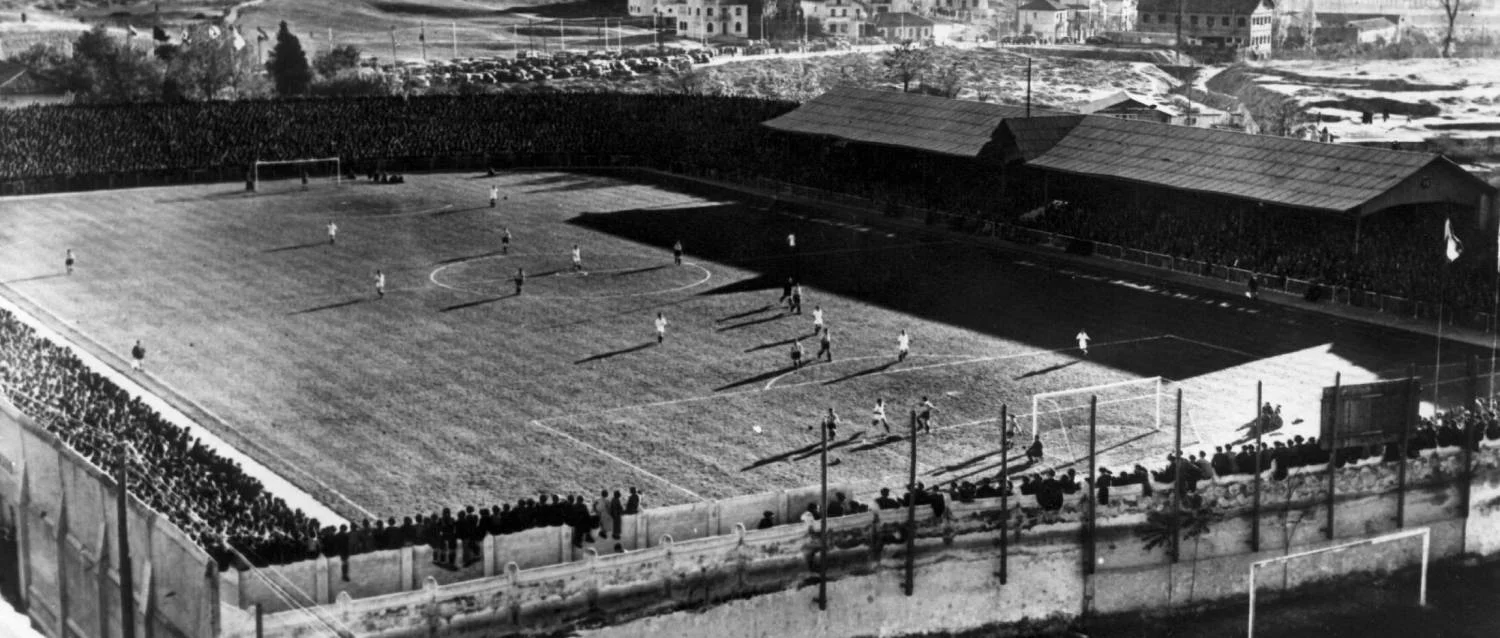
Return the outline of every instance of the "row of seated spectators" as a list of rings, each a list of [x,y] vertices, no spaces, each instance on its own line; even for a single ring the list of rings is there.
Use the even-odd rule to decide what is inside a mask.
[[[1257,210],[1224,211],[1222,207],[1205,206],[1188,209],[1129,206],[1125,197],[1098,200],[1076,198],[1047,205],[1041,215],[1026,215],[1014,221],[1041,230],[1224,266],[1235,267],[1274,277],[1285,277],[1428,302],[1443,300],[1454,308],[1484,311],[1492,305],[1490,258],[1467,258],[1449,264],[1444,257],[1443,220],[1391,212],[1376,214],[1360,222],[1358,247],[1354,222],[1310,214]],[[1489,242],[1476,241],[1469,246],[1489,246]]]
[[[946,492],[917,483],[918,505],[930,503],[940,516],[945,498],[960,502],[1018,494],[1034,497],[1038,507],[1048,512],[1062,509],[1068,495],[1078,494],[1096,483],[1094,492],[1100,504],[1110,504],[1110,488],[1137,485],[1144,496],[1161,489],[1172,489],[1180,467],[1183,492],[1196,492],[1200,483],[1234,475],[1254,476],[1257,466],[1273,480],[1284,480],[1296,468],[1328,464],[1333,454],[1322,447],[1316,437],[1305,438],[1299,435],[1288,441],[1278,440],[1271,444],[1243,443],[1236,452],[1233,445],[1216,447],[1212,457],[1205,451],[1167,455],[1166,464],[1154,472],[1137,463],[1132,470],[1116,474],[1106,468],[1099,469],[1096,482],[1071,469],[1060,473],[1052,469],[1014,476],[1008,481],[1000,475],[949,483]],[[1477,451],[1480,440],[1500,441],[1500,401],[1423,419],[1413,430],[1406,450],[1412,459],[1425,450],[1465,446]],[[1383,446],[1340,448],[1338,468],[1376,458],[1385,463],[1401,459],[1401,445],[1390,443]],[[1280,427],[1279,407],[1267,405],[1263,407],[1262,431],[1273,431]],[[882,510],[906,507],[911,497],[910,491],[899,500],[890,498],[890,489],[883,489],[877,504]]]
[[[0,387],[9,401],[97,466],[109,470],[117,467],[123,444],[130,445],[126,457],[132,494],[183,530],[224,568],[286,564],[323,554],[343,556],[415,544],[432,545],[438,563],[455,567],[459,562],[476,560],[482,534],[506,534],[543,526],[570,525],[577,546],[597,528],[602,538],[618,538],[620,515],[639,513],[643,494],[633,487],[625,497],[618,491],[587,504],[582,497],[542,497],[475,511],[474,507],[405,517],[399,525],[395,518],[337,529],[326,527],[268,492],[259,480],[245,473],[236,461],[224,458],[102,375],[91,370],[68,349],[52,343],[9,312],[0,310]],[[465,541],[464,554],[458,554],[458,541]]]

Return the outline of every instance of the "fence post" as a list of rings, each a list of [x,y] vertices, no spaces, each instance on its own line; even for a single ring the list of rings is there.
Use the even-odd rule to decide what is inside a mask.
[[[1336,372],[1333,394],[1331,422],[1330,455],[1327,470],[1328,474],[1326,508],[1326,537],[1330,540],[1334,539],[1336,483],[1336,470],[1339,460],[1339,409],[1341,374]]]
[[[1403,413],[1401,417],[1402,421],[1402,432],[1399,444],[1399,453],[1396,524],[1398,529],[1403,529],[1405,525],[1405,506],[1407,486],[1407,477],[1409,457],[1409,443],[1411,435],[1412,415]],[[1403,406],[1411,405],[1415,406],[1415,402],[1418,397],[1413,396],[1413,389],[1415,377],[1415,364],[1409,364],[1406,383],[1403,389]]]
[[[1257,389],[1254,420],[1252,421],[1256,438],[1255,447],[1252,451],[1254,459],[1254,482],[1251,535],[1250,543],[1252,552],[1260,552],[1260,545],[1261,504],[1262,498],[1262,475],[1260,446],[1262,439],[1263,421],[1261,411],[1261,407],[1263,399],[1263,381],[1257,381]]]

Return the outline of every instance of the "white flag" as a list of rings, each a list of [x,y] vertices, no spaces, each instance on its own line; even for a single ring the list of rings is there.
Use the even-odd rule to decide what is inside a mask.
[[[1444,235],[1446,246],[1446,257],[1450,263],[1456,260],[1461,254],[1463,249],[1461,241],[1456,236],[1453,231],[1451,224],[1451,219],[1445,219]]]
[[[233,32],[233,46],[236,51],[243,49],[246,45],[246,42],[238,30]]]
[[[210,25],[208,29],[208,33],[211,39],[216,39],[221,36],[222,32],[218,27],[214,25]]]

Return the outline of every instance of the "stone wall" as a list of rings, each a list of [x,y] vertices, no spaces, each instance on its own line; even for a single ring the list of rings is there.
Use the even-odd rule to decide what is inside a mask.
[[[1500,542],[1500,451],[1488,447],[1473,455],[1473,498],[1466,504],[1461,452],[1446,449],[1408,462],[1406,492],[1397,491],[1396,464],[1348,466],[1336,472],[1332,539],[1327,530],[1327,472],[1307,467],[1283,481],[1264,480],[1258,520],[1253,510],[1253,479],[1200,485],[1203,509],[1212,519],[1205,534],[1182,542],[1175,562],[1164,547],[1145,548],[1151,515],[1172,509],[1171,491],[1159,490],[1148,498],[1131,489],[1097,511],[1092,571],[1086,567],[1086,506],[1075,496],[1061,512],[1043,514],[1024,499],[1005,510],[997,500],[950,504],[942,517],[920,506],[914,543],[915,595],[905,595],[905,510],[882,511],[831,519],[827,611],[817,607],[817,524],[748,531],[738,523],[731,534],[681,541],[662,536],[647,548],[534,569],[508,564],[495,576],[447,585],[428,578],[421,590],[359,599],[345,595],[315,610],[267,615],[267,635],[308,636],[334,627],[360,635],[495,635],[585,627],[600,635],[715,636],[809,635],[844,636],[958,630],[992,624],[1065,618],[1082,614],[1173,608],[1246,595],[1248,564],[1265,558],[1364,538],[1402,528],[1428,527],[1434,559],[1481,551],[1489,554]],[[1398,568],[1417,560],[1420,544],[1410,541],[1307,557],[1286,569],[1264,569],[1256,587],[1264,594],[1312,582]],[[1000,584],[999,534],[1008,533],[1007,582]],[[1260,551],[1250,551],[1251,528],[1259,525]],[[1470,539],[1469,529],[1490,529]],[[248,635],[226,627],[225,636]]]

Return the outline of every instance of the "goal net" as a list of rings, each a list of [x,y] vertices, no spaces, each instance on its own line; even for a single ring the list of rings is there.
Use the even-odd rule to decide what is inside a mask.
[[[1151,438],[1164,427],[1163,409],[1176,407],[1174,401],[1165,396],[1166,390],[1162,377],[1153,377],[1100,385],[1039,393],[1033,396],[1031,419],[1033,436],[1041,439],[1048,456],[1071,462],[1087,456],[1091,398],[1097,398],[1096,417],[1096,447],[1102,451],[1118,450],[1124,446]],[[1149,443],[1171,445],[1172,441],[1153,441]],[[1185,439],[1184,445],[1197,440],[1195,431],[1190,441]],[[1169,418],[1166,424],[1169,435],[1172,429]]]
[[[266,192],[301,189],[330,185],[340,185],[342,181],[342,169],[340,159],[336,157],[270,161],[257,161],[253,164],[250,185],[255,192]]]

